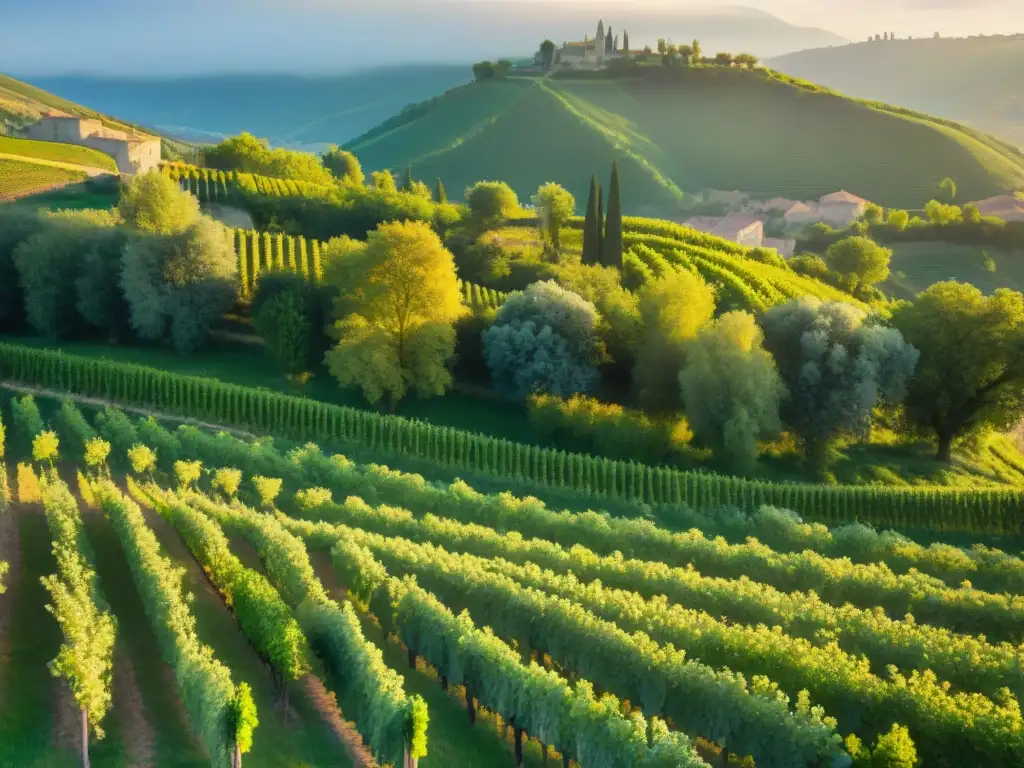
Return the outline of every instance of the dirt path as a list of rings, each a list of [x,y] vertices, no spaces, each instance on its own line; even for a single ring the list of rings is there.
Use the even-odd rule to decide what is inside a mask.
[[[128,761],[128,768],[149,768],[156,765],[155,758],[156,735],[152,726],[147,717],[145,705],[132,659],[122,641],[115,652],[113,675],[113,693],[114,715],[120,723]]]

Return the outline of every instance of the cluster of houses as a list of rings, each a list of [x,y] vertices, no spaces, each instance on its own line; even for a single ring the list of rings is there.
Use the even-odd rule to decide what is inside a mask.
[[[765,225],[767,220],[783,220],[787,229],[799,230],[811,224],[823,222],[837,229],[845,229],[860,218],[866,211],[869,201],[843,190],[823,196],[817,201],[798,201],[780,197],[767,201],[749,201],[744,204],[742,211],[730,213],[724,216],[696,216],[681,222],[687,226],[753,248],[773,248],[786,258],[793,255],[796,245],[796,239],[765,237]]]

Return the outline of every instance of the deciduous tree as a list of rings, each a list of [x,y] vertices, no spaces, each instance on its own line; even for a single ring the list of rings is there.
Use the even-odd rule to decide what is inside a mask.
[[[907,418],[920,429],[935,434],[938,441],[938,459],[950,461],[953,440],[983,428],[1007,428],[1016,424],[1024,413],[1024,297],[1016,291],[1001,288],[987,297],[975,286],[954,282],[941,282],[930,287],[913,302],[900,305],[893,314],[893,323],[921,353],[916,375],[911,380],[905,406]]]
[[[503,182],[482,181],[475,184],[466,191],[466,199],[473,217],[480,222],[491,223],[514,214],[519,208],[518,198],[513,190]]]
[[[639,295],[639,309],[642,322],[642,332],[633,373],[633,388],[638,401],[644,409],[654,413],[674,413],[680,411],[681,403],[678,376],[683,367],[685,343],[692,338],[712,319],[715,308],[715,293],[701,277],[686,270],[677,270],[644,287]]]
[[[853,305],[840,302],[824,303],[814,297],[803,297],[769,309],[762,317],[766,348],[772,353],[788,392],[782,408],[783,423],[803,442],[807,457],[819,471],[826,472],[833,443],[842,434],[858,435],[866,431],[872,411],[877,405],[901,403],[920,353],[906,342],[899,331],[876,322],[867,323],[867,314]]]
[[[728,459],[737,470],[748,471],[757,459],[758,440],[776,435],[780,429],[779,408],[785,390],[771,355],[762,347],[763,335],[753,316],[744,312],[729,312],[703,329],[687,346],[685,367],[679,376],[685,413],[695,435],[717,453]]]
[[[365,175],[359,161],[353,153],[341,149],[336,145],[331,145],[321,158],[323,164],[337,180],[361,186],[365,183]]]
[[[850,237],[835,243],[827,249],[825,259],[830,268],[841,275],[849,290],[856,295],[862,295],[875,284],[885,281],[889,276],[892,251],[877,244],[867,237]]]
[[[540,218],[540,224],[542,232],[556,252],[560,250],[560,233],[565,224],[575,211],[575,199],[569,192],[559,185],[552,181],[541,186],[532,200],[534,206]]]
[[[335,304],[337,345],[325,356],[329,369],[343,386],[359,386],[370,402],[376,402],[386,395],[393,408],[410,389],[424,396],[443,394],[453,381],[447,366],[454,354],[455,321],[464,313],[453,258],[430,227],[420,222],[397,222],[383,225],[369,236],[366,247],[346,255],[352,268],[331,271],[332,287],[337,293]]]
[[[118,208],[122,219],[127,226],[146,233],[165,235],[181,233],[199,220],[200,212],[198,199],[180,188],[176,182],[160,173],[137,174],[127,188],[122,192]]]

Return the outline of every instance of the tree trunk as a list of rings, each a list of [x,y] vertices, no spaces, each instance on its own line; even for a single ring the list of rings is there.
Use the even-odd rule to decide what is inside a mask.
[[[416,653],[414,649],[410,648],[408,650],[408,662],[411,669],[416,669]]]
[[[406,744],[403,759],[403,768],[417,768],[418,764],[418,758],[414,758],[410,756],[409,750],[409,746],[410,745]]]
[[[515,724],[515,720],[513,717],[512,721],[514,730],[515,748],[515,756],[517,768],[521,768],[523,764],[523,746],[522,742],[523,738],[523,729],[516,725]]]
[[[89,749],[89,736],[88,715],[87,710],[83,708],[81,711],[81,753],[83,768],[90,768]]]
[[[570,768],[570,759],[568,755],[563,752],[562,758],[563,768]]]
[[[440,680],[442,689],[447,692],[449,685],[447,675],[441,675]]]
[[[467,708],[469,715],[470,724],[475,724],[476,718],[476,709],[474,700],[471,692],[467,684],[466,689]]]
[[[232,759],[232,768],[242,768],[242,758],[241,754],[240,749],[237,743],[236,743],[233,750]]]
[[[938,442],[937,459],[946,463],[951,463],[951,447],[954,436],[949,430],[943,430],[938,432]]]

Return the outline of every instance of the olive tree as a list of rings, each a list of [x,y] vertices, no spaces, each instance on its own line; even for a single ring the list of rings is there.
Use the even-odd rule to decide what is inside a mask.
[[[120,283],[129,307],[131,327],[142,339],[167,342],[182,354],[193,351],[204,343],[215,321],[232,306],[237,296],[237,261],[229,231],[221,224],[207,217],[203,217],[183,231],[170,235],[130,238],[124,250]]]
[[[873,409],[880,405],[901,403],[919,357],[919,351],[906,342],[899,331],[878,322],[856,306],[841,302],[824,302],[812,297],[803,297],[771,308],[761,317],[766,346],[773,356],[788,392],[781,410],[783,422],[802,442],[808,459],[821,471],[826,470],[835,440],[843,434],[856,435],[866,432]]]
[[[483,335],[484,358],[498,390],[512,397],[523,398],[534,393],[548,393],[564,397],[590,391],[598,380],[597,365],[601,359],[601,348],[597,333],[600,317],[593,304],[551,281],[532,284],[525,292],[513,294],[501,307],[492,326]]]

